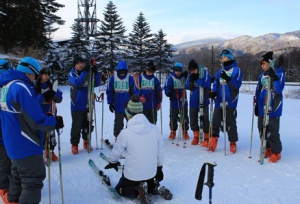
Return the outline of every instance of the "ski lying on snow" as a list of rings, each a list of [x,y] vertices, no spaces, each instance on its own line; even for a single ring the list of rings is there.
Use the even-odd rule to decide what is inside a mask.
[[[110,182],[110,180],[108,176],[104,174],[104,172],[97,167],[94,163],[93,160],[90,159],[89,162],[90,167],[93,169],[96,174],[100,177],[102,181],[109,190],[114,198],[119,200],[120,196],[115,189],[116,188],[113,188]]]

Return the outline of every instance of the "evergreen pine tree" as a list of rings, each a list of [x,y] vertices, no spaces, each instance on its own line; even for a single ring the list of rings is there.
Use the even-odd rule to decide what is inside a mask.
[[[96,39],[99,40],[97,44],[97,50],[101,50],[101,53],[98,53],[102,56],[101,65],[108,68],[112,70],[114,69],[119,59],[124,57],[124,52],[126,56],[127,49],[125,49],[126,45],[126,38],[123,34],[127,31],[123,25],[122,18],[118,15],[116,6],[110,0],[105,8],[104,15],[104,19],[101,23],[100,30],[100,37]]]
[[[162,29],[160,29],[157,34],[154,34],[155,38],[154,39],[156,46],[154,49],[154,57],[157,64],[157,68],[159,71],[164,73],[172,67],[173,63],[172,61],[173,55],[172,45],[167,43],[167,41],[165,38],[166,34],[164,33]]]
[[[147,23],[143,13],[141,12],[137,18],[133,25],[133,30],[129,37],[130,41],[130,49],[132,50],[133,54],[132,61],[132,65],[135,69],[139,69],[143,70],[151,58],[151,45],[152,47],[151,40],[153,35],[149,32],[151,31],[149,24]]]

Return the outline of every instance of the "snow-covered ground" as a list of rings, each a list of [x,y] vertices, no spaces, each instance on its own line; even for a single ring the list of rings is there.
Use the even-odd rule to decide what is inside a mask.
[[[221,132],[216,152],[208,152],[199,146],[191,146],[189,140],[185,149],[181,141],[179,147],[173,144],[168,140],[169,130],[169,100],[164,96],[162,107],[163,136],[166,150],[164,169],[164,180],[160,183],[171,190],[174,195],[172,201],[167,201],[157,196],[153,196],[154,203],[209,203],[208,186],[203,187],[202,201],[195,200],[194,196],[199,173],[204,162],[215,161],[217,165],[214,172],[214,181],[215,185],[212,190],[212,202],[220,204],[263,204],[267,203],[278,204],[295,204],[300,203],[300,179],[299,175],[300,169],[300,141],[299,136],[300,128],[299,123],[300,102],[295,99],[284,99],[284,106],[280,132],[283,145],[282,158],[278,163],[273,164],[265,160],[265,164],[261,165],[257,162],[260,142],[257,129],[257,119],[255,118],[252,152],[252,159],[248,158],[250,154],[250,137],[252,117],[252,95],[246,94],[241,94],[239,99],[237,120],[238,126],[239,140],[237,144],[237,154],[229,154],[229,142],[226,141],[227,156],[224,155],[224,138]],[[97,103],[96,110],[97,114],[98,150],[96,150],[96,138],[93,134],[92,143],[94,150],[89,154],[83,149],[81,140],[78,156],[71,153],[70,136],[71,119],[70,110],[69,86],[58,87],[64,92],[64,99],[62,103],[57,105],[59,114],[63,116],[65,125],[61,138],[61,145],[64,198],[65,204],[98,203],[134,203],[138,201],[122,198],[115,201],[111,195],[98,177],[88,165],[88,160],[93,159],[98,168],[103,169],[107,163],[99,157],[100,151],[109,156],[110,150],[105,146],[100,150],[102,103]],[[61,204],[59,163],[51,163],[51,191],[52,203]],[[105,94],[104,113],[104,123],[103,138],[114,142],[114,136],[112,135],[114,115],[109,112]],[[112,170],[105,170],[106,174],[110,176],[111,182],[115,187],[122,173]],[[48,178],[45,178],[41,204],[49,203]],[[158,113],[159,119],[157,125],[161,128],[160,117]],[[192,138],[192,131],[188,130],[191,138]],[[99,95],[98,88],[95,93]]]

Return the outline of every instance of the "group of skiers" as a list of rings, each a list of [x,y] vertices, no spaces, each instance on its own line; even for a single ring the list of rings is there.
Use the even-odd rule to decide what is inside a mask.
[[[121,155],[125,155],[125,171],[116,187],[117,192],[121,195],[129,197],[135,197],[139,195],[144,203],[151,203],[148,193],[159,194],[167,200],[172,198],[171,192],[164,187],[160,187],[159,183],[163,178],[163,168],[164,147],[161,133],[156,125],[157,119],[157,113],[160,109],[163,97],[162,92],[170,99],[170,121],[170,140],[178,139],[189,140],[188,130],[190,125],[193,135],[192,145],[201,145],[211,151],[216,151],[220,130],[228,134],[231,153],[236,153],[238,137],[237,126],[237,110],[239,91],[242,84],[242,73],[235,60],[232,51],[228,49],[223,49],[220,55],[222,67],[215,75],[213,80],[208,72],[207,68],[193,60],[189,61],[187,72],[182,63],[176,62],[170,75],[162,88],[159,80],[154,74],[156,70],[154,63],[150,60],[142,74],[130,76],[126,62],[121,60],[117,65],[116,70],[109,79],[106,91],[109,110],[115,114],[113,132],[116,142],[110,156],[110,163],[104,168],[113,168],[117,170]],[[3,65],[5,61],[0,60],[1,112],[0,165],[0,194],[5,203],[39,203],[41,199],[41,191],[45,177],[45,170],[42,150],[46,149],[45,155],[52,153],[51,160],[55,162],[58,158],[53,151],[56,144],[54,130],[63,128],[63,120],[61,116],[57,116],[54,104],[62,102],[62,92],[58,89],[53,87],[49,80],[50,72],[49,68],[40,69],[39,63],[32,57],[25,57],[15,69],[8,69]],[[283,62],[280,56],[277,66],[273,66],[273,52],[267,52],[260,60],[263,71],[259,77],[255,95],[255,114],[258,118],[258,128],[261,138],[265,138],[266,142],[264,155],[271,162],[277,162],[281,157],[282,148],[279,131],[279,122],[282,111],[282,93],[285,83],[285,77],[282,67]],[[93,72],[93,84],[95,88],[103,83],[104,75],[98,72],[98,68],[88,63],[80,56],[75,56],[73,62],[73,66],[68,77],[70,85],[71,110],[72,122],[70,138],[71,152],[75,155],[79,153],[78,145],[82,136],[84,149],[88,149],[88,138],[90,123],[88,116],[88,81],[89,77]],[[45,135],[49,135],[50,149],[44,148]],[[190,91],[188,107],[186,90]],[[149,155],[146,164],[142,155]],[[128,122],[124,130],[124,117]],[[266,103],[270,104],[266,111]]]
[[[1,107],[1,111],[0,115],[1,121],[1,132],[0,147],[1,151],[0,160],[0,194],[5,204],[12,203],[40,203],[41,199],[41,191],[46,174],[43,155],[45,136],[56,129],[60,129],[64,127],[63,118],[47,110],[47,104],[43,104],[52,98],[57,98],[59,103],[62,98],[62,93],[58,91],[54,93],[47,83],[48,78],[43,76],[49,74],[47,71],[43,73],[37,60],[31,57],[25,57],[20,62],[16,69],[8,69],[2,73],[0,77],[1,95],[0,101]]]

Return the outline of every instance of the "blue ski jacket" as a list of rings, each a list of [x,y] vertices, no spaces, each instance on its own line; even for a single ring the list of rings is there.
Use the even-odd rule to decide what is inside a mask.
[[[71,87],[70,88],[71,107],[71,111],[86,111],[88,107],[88,89],[89,73],[85,71],[86,70],[80,72],[78,71],[73,67],[70,72],[68,76],[69,83]],[[98,87],[100,83],[100,74],[99,72],[94,75],[94,87]]]
[[[169,97],[170,103],[170,108],[175,109],[181,109],[183,102],[183,92],[184,94],[184,106],[187,107],[187,99],[185,87],[185,79],[182,75],[178,77],[174,72],[171,72],[170,76],[167,79],[164,86],[164,91],[166,96]]]
[[[109,104],[113,104],[115,109],[116,114],[117,113],[125,113],[125,107],[131,96],[138,93],[137,89],[135,87],[135,83],[133,77],[127,73],[125,76],[119,76],[115,70],[114,75],[111,76],[109,80],[108,85],[106,92],[107,96],[107,103]]]
[[[44,132],[55,130],[56,121],[54,117],[44,114],[37,100],[35,93],[31,86],[32,85],[28,77],[24,73],[17,70],[9,70],[0,76],[0,86],[2,87],[1,94],[1,123],[4,143],[8,156],[12,159],[21,159],[36,155],[42,154],[44,147]]]
[[[190,73],[186,81],[185,87],[190,90],[190,98],[189,103],[190,107],[199,109],[198,108],[200,107],[200,100],[199,95],[200,93],[199,88],[202,87],[203,89],[203,104],[204,106],[208,106],[210,104],[209,100],[208,95],[210,91],[211,85],[211,77],[207,70],[205,68],[204,71],[203,78],[198,78],[197,81],[193,82],[191,82]]]
[[[41,84],[41,93],[37,93],[36,91],[37,97],[37,98],[42,108],[44,114],[45,113],[51,113],[51,104],[48,102],[46,102],[44,97],[43,94],[44,93],[49,90],[52,89],[49,84],[49,83],[46,82]],[[57,90],[52,100],[56,103],[60,103],[61,102],[63,98],[63,94],[61,90],[57,89]],[[56,115],[56,110],[55,113],[54,115]]]
[[[232,62],[230,65],[226,66],[221,69],[215,74],[214,81],[212,89],[212,91],[217,93],[217,95],[215,101],[215,107],[221,108],[222,98],[222,86],[220,82],[223,80],[220,76],[223,69],[231,76],[231,80],[227,83],[225,83],[225,99],[227,104],[227,108],[236,108],[238,103],[239,91],[240,88],[242,84],[242,73],[238,66],[237,65],[235,60],[232,60]]]
[[[278,75],[279,80],[275,81],[271,81],[271,96],[269,117],[272,118],[280,117],[282,114],[283,101],[283,97],[282,93],[284,89],[285,85],[285,76],[283,72],[282,67],[277,67],[276,71],[277,77]],[[258,112],[259,116],[264,116],[264,108],[267,95],[267,86],[264,86],[266,77],[265,78],[266,72],[262,72],[259,76],[255,94],[257,107],[258,107]]]
[[[157,109],[156,108],[158,103],[159,105],[162,101],[162,90],[160,82],[157,77],[153,76],[155,75],[149,76],[148,76],[145,74],[141,74],[139,77],[139,82],[140,86],[139,95],[142,96],[143,94],[147,102],[143,103],[143,108],[147,110]]]

